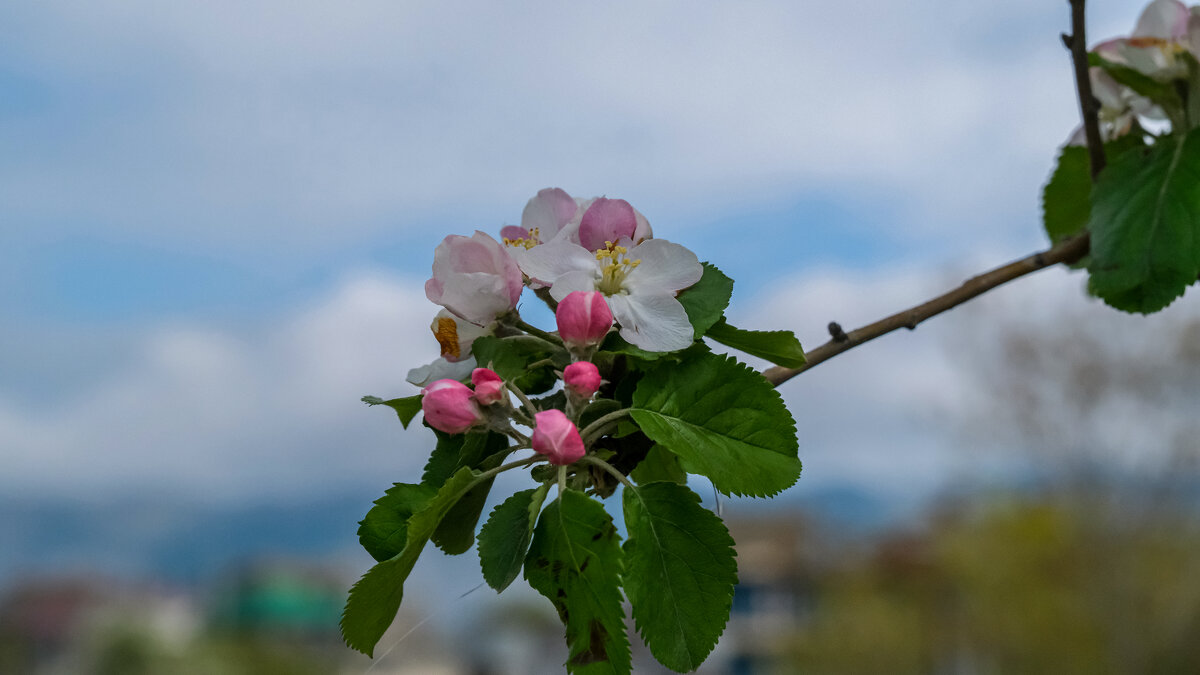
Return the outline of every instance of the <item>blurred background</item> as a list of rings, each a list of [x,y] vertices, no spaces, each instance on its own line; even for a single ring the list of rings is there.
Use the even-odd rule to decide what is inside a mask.
[[[372,564],[355,540],[356,522],[392,482],[416,480],[433,438],[359,402],[361,395],[411,396],[406,371],[437,356],[423,284],[441,238],[518,223],[524,202],[542,187],[627,199],[649,217],[657,236],[685,244],[737,280],[729,319],[744,328],[792,329],[809,348],[823,342],[829,320],[851,328],[928,298],[980,270],[1043,248],[1038,191],[1078,117],[1069,62],[1058,36],[1069,26],[1066,1],[645,3],[413,2],[4,3],[0,16],[0,673],[559,673],[566,652],[550,605],[519,581],[501,597],[484,587],[473,552],[451,559],[428,550],[406,587],[405,606],[373,662],[342,647],[336,626],[347,587]],[[1082,276],[1053,269],[821,366],[780,387],[799,424],[804,476],[779,499],[721,501],[738,546],[741,579],[731,623],[703,673],[1193,673],[1200,663],[1200,483],[1196,465],[1200,376],[1200,306],[1190,294],[1154,318],[1126,317],[1085,297]],[[1118,0],[1089,3],[1091,42],[1130,31],[1143,4]],[[633,637],[638,672],[661,672]],[[500,497],[522,482],[497,483]],[[711,487],[694,485],[714,508]]]

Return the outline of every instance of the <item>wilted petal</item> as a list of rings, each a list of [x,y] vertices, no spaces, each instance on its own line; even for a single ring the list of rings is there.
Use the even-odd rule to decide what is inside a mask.
[[[613,295],[607,299],[616,321],[621,325],[620,335],[628,342],[647,351],[664,352],[680,350],[690,346],[694,340],[694,330],[683,307],[672,294],[647,294]]]
[[[695,284],[703,274],[703,267],[694,253],[682,246],[662,239],[652,239],[633,247],[628,253],[627,258],[641,261],[636,268],[630,270],[623,285],[632,292],[675,292]]]
[[[437,380],[450,379],[461,381],[469,377],[477,365],[475,357],[469,357],[464,360],[456,362],[451,362],[442,357],[430,363],[410,370],[406,377],[406,381],[419,387],[424,387]]]

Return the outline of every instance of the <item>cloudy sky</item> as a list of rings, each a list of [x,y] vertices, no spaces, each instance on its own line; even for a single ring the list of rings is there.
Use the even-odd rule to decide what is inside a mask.
[[[542,187],[628,199],[650,218],[657,235],[689,246],[738,280],[731,317],[750,328],[791,328],[814,347],[831,319],[852,327],[926,298],[969,274],[1042,247],[1037,196],[1057,147],[1077,122],[1069,62],[1057,36],[1068,26],[1068,4],[1043,0],[899,2],[596,3],[364,2],[6,3],[0,13],[0,492],[102,498],[139,492],[205,500],[298,499],[414,478],[431,438],[401,431],[393,417],[358,402],[362,394],[409,395],[404,373],[437,353],[427,327],[435,308],[422,295],[434,246],[443,236],[516,223],[526,200]],[[800,421],[805,474],[796,490],[848,481],[890,491],[901,485],[933,489],[964,464],[942,418],[970,386],[947,347],[964,320],[949,318],[847,355],[783,387]],[[1130,29],[1141,3],[1115,0],[1092,7],[1092,42]],[[1078,279],[1056,272],[1021,296],[1033,303],[1083,303]]]

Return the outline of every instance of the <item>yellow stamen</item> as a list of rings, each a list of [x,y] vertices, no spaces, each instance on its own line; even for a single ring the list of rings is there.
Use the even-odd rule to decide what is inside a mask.
[[[502,243],[507,246],[520,246],[528,250],[540,243],[539,235],[540,237],[539,228],[534,227],[529,230],[529,237],[523,237],[514,239],[502,238]]]
[[[642,261],[627,258],[628,251],[627,247],[616,245],[612,242],[606,242],[606,247],[595,251],[595,257],[600,263],[601,278],[597,283],[597,289],[607,295],[613,295],[621,292],[623,283],[628,273],[639,265]]]

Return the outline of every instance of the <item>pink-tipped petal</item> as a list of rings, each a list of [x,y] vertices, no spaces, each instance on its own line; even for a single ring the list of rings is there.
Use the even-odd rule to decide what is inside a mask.
[[[552,465],[567,465],[579,460],[586,452],[577,427],[566,416],[562,411],[555,409],[535,413],[535,428],[531,437],[531,445],[535,451],[547,456]]]
[[[602,292],[584,290],[571,292],[565,296],[556,309],[556,321],[560,336],[568,347],[580,348],[600,343],[607,334],[613,323],[613,316]]]
[[[623,238],[632,238],[637,228],[637,218],[633,208],[627,201],[618,199],[597,198],[583,215],[579,230],[580,244],[589,251],[595,251],[604,248],[608,242],[616,242]]]
[[[564,385],[569,392],[583,399],[587,399],[594,395],[601,386],[602,380],[598,369],[592,362],[580,361],[568,365],[564,370],[563,375]]]
[[[526,203],[522,216],[522,226],[528,233],[536,230],[538,241],[543,242],[549,241],[576,215],[577,207],[576,200],[560,188],[544,188]]]
[[[504,383],[498,374],[488,368],[477,368],[472,372],[471,380],[475,390],[475,400],[482,405],[491,405],[500,401],[504,398]]]
[[[442,379],[432,383],[423,390],[422,405],[425,421],[434,428],[447,433],[454,434],[463,433],[482,421],[482,413],[474,399],[474,395],[470,388],[456,380]]]

